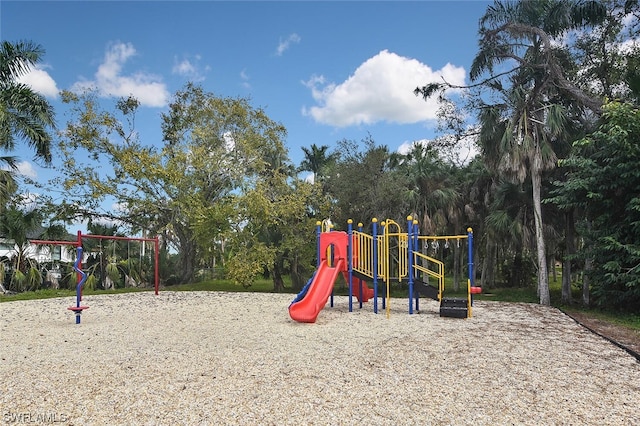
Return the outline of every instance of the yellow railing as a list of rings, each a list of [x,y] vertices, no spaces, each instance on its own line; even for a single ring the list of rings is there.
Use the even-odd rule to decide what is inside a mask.
[[[380,253],[381,263],[385,263],[384,270],[384,278],[396,278],[399,282],[404,278],[408,276],[408,234],[401,232],[400,225],[392,220],[388,219],[385,224],[383,237],[384,239],[384,252]],[[396,249],[397,253],[394,266],[391,263],[392,257],[392,249]],[[393,247],[390,243],[394,238],[398,247]],[[391,227],[395,227],[398,232],[389,232]]]
[[[357,231],[353,231],[352,235],[353,241],[353,270],[366,276],[373,278],[374,259],[373,256],[373,236]]]
[[[388,259],[388,248],[386,244],[385,245],[385,240],[384,236],[380,235],[377,238],[378,253],[377,264],[378,268],[377,273],[379,278],[386,280],[388,267],[388,262],[383,259]]]
[[[441,300],[444,289],[444,263],[438,260],[418,252],[414,252],[414,260],[413,264],[414,268],[417,272],[421,272],[438,280],[438,299]],[[422,265],[427,265],[432,262],[435,266],[434,270],[430,269],[430,268]]]

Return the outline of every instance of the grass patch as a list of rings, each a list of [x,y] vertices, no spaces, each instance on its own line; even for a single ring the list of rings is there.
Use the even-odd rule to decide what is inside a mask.
[[[31,291],[13,294],[0,294],[0,302],[5,302],[25,300],[33,300],[66,297],[76,297],[76,289],[42,289],[41,290]],[[83,289],[83,295],[114,294],[147,291],[153,291],[153,288],[138,288],[131,287],[126,288],[107,290],[99,290]]]
[[[574,313],[583,313],[595,318],[640,332],[640,315],[628,313],[615,312],[592,308],[586,308],[575,306],[563,306],[561,309],[569,314]]]
[[[5,302],[23,300],[28,300],[45,299],[61,297],[75,296],[76,293],[75,290],[59,289],[44,289],[42,290],[32,291],[19,293],[15,294],[0,294],[0,302]]]

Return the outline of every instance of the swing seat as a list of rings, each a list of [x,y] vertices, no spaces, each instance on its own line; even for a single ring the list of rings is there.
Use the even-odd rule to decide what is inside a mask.
[[[74,306],[66,308],[78,314],[82,313],[83,310],[88,309],[89,309],[89,306]]]
[[[470,289],[470,293],[473,294],[481,294],[482,292],[482,288],[480,287],[475,286],[471,286]]]

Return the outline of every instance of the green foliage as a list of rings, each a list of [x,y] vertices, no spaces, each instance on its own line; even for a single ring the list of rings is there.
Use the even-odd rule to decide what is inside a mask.
[[[53,109],[46,99],[27,85],[18,82],[18,78],[26,74],[32,66],[40,62],[44,53],[42,46],[28,41],[13,43],[3,40],[0,44],[0,149],[10,151],[14,149],[16,140],[23,140],[33,147],[37,156],[47,162],[51,162],[51,139],[50,130],[55,129],[54,113]],[[10,157],[0,157],[0,162],[9,158]]]
[[[118,100],[114,113],[102,110],[95,93],[78,94],[63,92],[63,100],[70,105],[72,114],[59,146],[64,158],[60,171],[65,175],[61,184],[67,192],[66,204],[58,210],[66,215],[65,219],[82,216],[118,219],[131,229],[146,230],[151,234],[162,234],[165,241],[178,249],[178,264],[174,271],[177,282],[187,282],[192,279],[196,264],[215,258],[224,263],[226,253],[211,254],[211,244],[234,238],[233,227],[239,225],[234,208],[242,197],[264,178],[266,170],[273,166],[272,159],[286,154],[282,141],[286,133],[284,127],[268,118],[262,109],[252,107],[247,99],[218,97],[193,84],[187,84],[184,89],[176,93],[167,113],[162,115],[163,146],[142,144],[133,125],[139,103],[132,97]],[[103,210],[101,206],[106,199],[115,200],[122,208],[116,212]],[[112,164],[110,169],[102,168],[101,164]]]
[[[351,140],[343,140],[338,143],[339,157],[329,171],[325,183],[327,194],[334,200],[331,207],[330,217],[333,222],[345,227],[348,219],[366,222],[375,217],[380,218],[395,218],[400,220],[405,218],[409,209],[405,198],[406,190],[405,180],[397,169],[397,156],[389,152],[388,147],[376,144],[372,137],[368,136],[359,143]]]
[[[106,276],[117,286],[120,282],[120,271],[116,262],[110,262],[108,263],[107,263],[105,268]]]
[[[97,288],[98,282],[98,278],[97,276],[93,274],[89,274],[84,284],[83,283],[83,287],[87,289],[94,290]]]
[[[583,259],[592,259],[594,269],[588,272],[592,280],[592,293],[598,306],[626,309],[635,312],[640,312],[640,211],[640,196],[637,191],[640,186],[640,110],[627,103],[613,102],[605,105],[600,128],[589,137],[575,143],[575,153],[561,164],[567,171],[565,182],[556,182],[557,188],[553,201],[563,206],[574,207],[584,210],[587,223],[583,230],[585,243],[579,257]]]
[[[228,276],[238,283],[244,285],[249,284],[248,275],[266,271],[274,280],[274,290],[279,291],[284,289],[283,275],[288,274],[296,276],[312,269],[314,241],[313,226],[315,220],[312,213],[326,211],[320,185],[315,185],[296,179],[289,181],[287,175],[276,169],[271,171],[242,197],[237,199],[236,213],[242,226],[236,229],[232,245],[233,254],[228,264]]]
[[[249,247],[245,246],[239,248],[228,262],[229,271],[228,276],[236,285],[240,285],[246,289],[251,287],[257,276],[263,273],[266,265],[272,265],[274,258],[274,254],[265,244],[254,244]]]
[[[329,146],[323,145],[319,147],[315,144],[311,144],[310,148],[302,147],[304,157],[298,169],[300,171],[309,171],[313,173],[313,182],[322,182],[326,176],[327,172],[339,157],[337,153],[328,154]]]

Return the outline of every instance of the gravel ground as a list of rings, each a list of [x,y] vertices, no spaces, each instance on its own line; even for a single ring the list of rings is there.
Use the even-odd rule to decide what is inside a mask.
[[[471,319],[440,318],[436,301],[421,300],[421,314],[407,315],[406,300],[392,300],[390,319],[382,312],[375,316],[369,303],[349,314],[347,297],[335,297],[335,307],[322,310],[315,324],[299,324],[289,319],[287,308],[293,295],[213,292],[161,292],[158,297],[149,292],[85,297],[83,304],[90,306],[77,326],[67,307],[75,302],[70,298],[0,303],[0,424],[51,423],[70,425],[183,425],[234,424],[261,425],[343,424],[384,425],[502,425],[507,424],[640,425],[640,363],[626,352],[584,328],[558,310],[537,305],[477,302]]]

